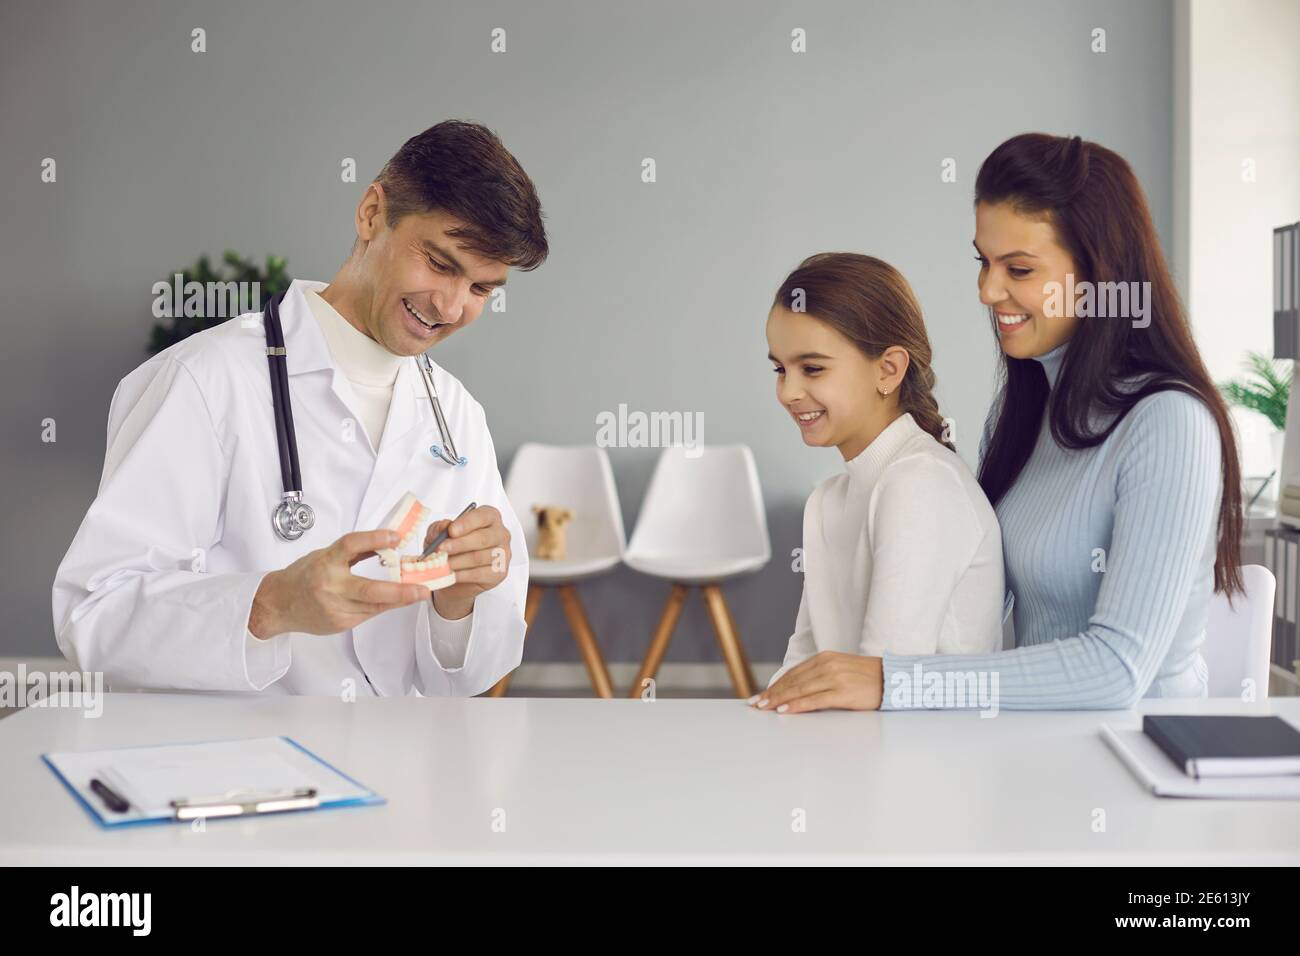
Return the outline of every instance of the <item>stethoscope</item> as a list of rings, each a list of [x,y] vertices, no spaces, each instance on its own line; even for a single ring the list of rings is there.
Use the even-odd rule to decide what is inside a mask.
[[[274,296],[269,302],[264,313],[264,325],[283,491],[282,500],[272,512],[272,525],[277,536],[286,541],[295,541],[314,526],[315,520],[314,510],[303,501],[302,482],[288,382],[286,351],[278,309],[287,291]],[[441,437],[442,445],[435,444],[430,447],[431,454],[452,466],[463,467],[468,459],[459,455],[442,411],[434,383],[432,363],[426,354],[421,353],[416,359]]]

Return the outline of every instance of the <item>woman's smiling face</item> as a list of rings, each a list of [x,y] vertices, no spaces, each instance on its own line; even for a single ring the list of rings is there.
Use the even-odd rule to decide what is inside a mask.
[[[796,423],[807,446],[838,446],[848,459],[854,456],[858,437],[871,429],[872,421],[871,395],[880,398],[876,388],[881,379],[880,360],[873,360],[830,324],[805,313],[796,313],[778,305],[769,312],[766,329],[770,360],[774,363],[777,399]]]
[[[1023,359],[1039,357],[1072,338],[1078,322],[1072,302],[1065,302],[1063,291],[1071,286],[1066,277],[1076,272],[1072,256],[1059,243],[1055,229],[1048,219],[1019,213],[1010,203],[976,203],[976,232],[974,243],[980,267],[978,283],[981,302],[993,310],[1001,347],[1008,356]],[[1059,283],[1057,301],[1063,304],[1064,315],[1047,315],[1047,306],[1052,290],[1051,283]],[[1074,274],[1074,284],[1085,278]]]

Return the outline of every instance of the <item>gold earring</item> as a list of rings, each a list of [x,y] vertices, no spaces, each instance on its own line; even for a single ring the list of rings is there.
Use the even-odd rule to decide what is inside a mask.
[[[890,390],[889,387],[884,387],[879,389],[882,396],[888,396]]]

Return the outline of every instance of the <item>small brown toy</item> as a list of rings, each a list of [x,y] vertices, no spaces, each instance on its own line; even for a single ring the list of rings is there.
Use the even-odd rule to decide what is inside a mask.
[[[540,560],[563,560],[566,555],[565,527],[574,517],[573,512],[562,507],[534,505],[532,511],[537,516],[538,526],[538,539],[535,557]]]

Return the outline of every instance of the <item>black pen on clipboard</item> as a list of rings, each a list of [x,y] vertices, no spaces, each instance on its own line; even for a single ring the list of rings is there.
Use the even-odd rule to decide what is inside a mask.
[[[108,809],[116,813],[126,813],[130,808],[130,803],[99,779],[95,778],[90,780],[89,786],[92,791],[103,800]]]
[[[434,553],[441,543],[447,539],[449,535],[449,530],[452,524],[477,507],[476,502],[472,502],[437,535],[421,555],[420,560],[424,560]]]

